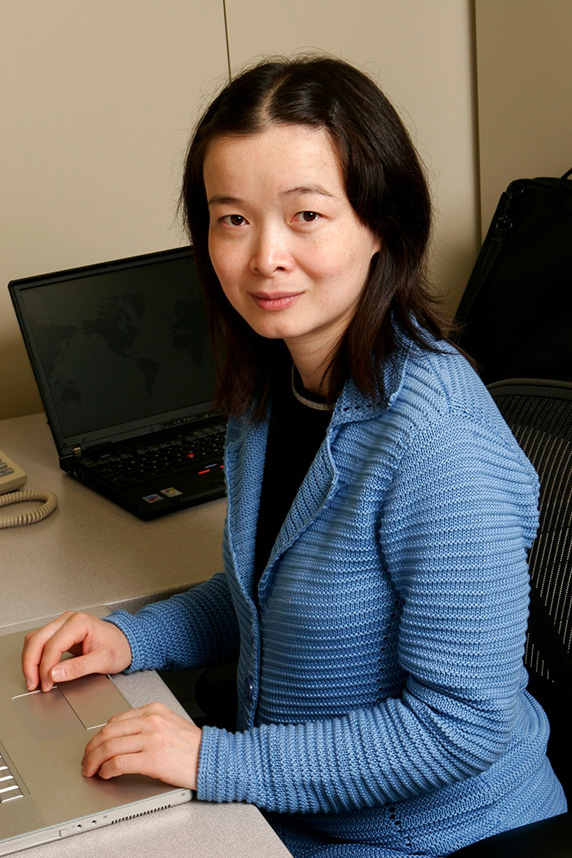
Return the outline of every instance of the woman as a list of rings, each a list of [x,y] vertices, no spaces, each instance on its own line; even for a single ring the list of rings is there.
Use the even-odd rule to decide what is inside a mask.
[[[522,658],[527,617],[527,555],[537,527],[537,479],[475,373],[445,337],[427,289],[425,267],[430,225],[429,195],[416,152],[394,110],[374,83],[359,71],[332,58],[263,63],[232,81],[208,108],[195,133],[187,158],[182,198],[219,356],[219,400],[230,414],[226,454],[228,509],[224,547],[225,571],[199,587],[131,615],[119,610],[104,621],[68,613],[28,638],[22,665],[30,688],[94,671],[213,665],[239,657],[237,733],[189,724],[156,704],[115,718],[88,744],[82,767],[87,776],[137,771],[196,789],[203,800],[253,802],[261,808],[294,855],[443,855],[487,835],[565,810],[564,796],[545,755],[548,727],[544,713],[527,692]],[[60,655],[72,646],[79,656],[60,664]]]

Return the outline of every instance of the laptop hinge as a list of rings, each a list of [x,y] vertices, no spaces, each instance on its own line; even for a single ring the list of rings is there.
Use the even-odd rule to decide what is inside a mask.
[[[82,454],[82,449],[80,445],[73,447],[73,453],[74,457],[79,458],[81,458]]]

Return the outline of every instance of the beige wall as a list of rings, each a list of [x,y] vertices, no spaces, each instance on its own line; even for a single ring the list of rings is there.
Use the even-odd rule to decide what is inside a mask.
[[[228,70],[222,2],[216,0],[0,0],[0,113],[3,130],[0,181],[3,202],[0,208],[0,418],[42,410],[6,286],[11,279],[172,247],[185,241],[175,219],[181,160],[197,109]]]
[[[196,109],[226,74],[227,60],[222,0],[1,0],[0,37],[3,125],[9,131],[2,143],[2,202],[0,229],[0,418],[35,411],[41,408],[5,285],[9,279],[175,246],[185,240],[174,219],[181,160]],[[432,268],[435,282],[455,307],[472,265],[478,247],[477,174],[474,104],[472,0],[226,0],[231,64],[239,66],[261,54],[321,48],[360,64],[376,76],[403,116],[428,167],[437,210]]]
[[[570,42],[572,31],[572,0],[476,0],[476,38],[478,85],[481,190],[483,235],[488,227],[500,194],[512,179],[540,176],[559,176],[572,167],[572,53]]]

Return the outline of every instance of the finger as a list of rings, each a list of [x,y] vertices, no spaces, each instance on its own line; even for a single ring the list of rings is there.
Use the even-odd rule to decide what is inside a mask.
[[[106,742],[122,737],[141,733],[144,728],[143,724],[139,722],[139,716],[134,716],[135,710],[129,710],[126,712],[112,717],[107,724],[98,731],[90,740],[86,746],[84,759]]]
[[[86,747],[86,753],[81,764],[82,774],[87,777],[91,777],[97,774],[106,778],[113,777],[128,771],[141,773],[140,761],[143,744],[141,733],[135,732],[135,734],[125,735],[109,739],[94,747],[89,752]],[[129,757],[135,758],[128,762]],[[103,768],[107,774],[102,773]]]
[[[70,658],[57,662],[55,666],[50,670],[48,668],[48,675],[51,679],[53,684],[72,680],[95,673],[105,673],[106,671],[100,669],[103,660],[100,652],[93,651],[81,656]],[[50,690],[45,688],[43,683],[42,686],[43,690]]]
[[[59,682],[74,679],[92,673],[120,672],[131,664],[131,649],[126,637],[116,626],[89,615],[78,613],[71,616],[44,646],[44,654],[46,675],[44,672],[44,661],[40,665],[40,679],[50,685],[50,680]],[[60,661],[63,652],[78,653],[76,657]]]
[[[71,650],[78,651],[83,651],[83,646],[89,635],[89,625],[92,618],[82,614],[70,614],[64,623],[54,631],[51,637],[45,642],[39,666],[39,677],[43,691],[50,691],[54,683],[76,678],[97,671],[97,665],[91,666],[90,652],[85,654],[62,662],[62,656]]]
[[[105,779],[128,773],[137,773],[157,778],[169,783],[191,789],[196,789],[202,732],[196,725],[182,718],[160,704],[151,704],[140,709],[114,716],[108,723],[88,744],[82,764],[82,771],[87,777],[96,774]]]
[[[86,747],[84,759],[106,742],[123,737],[138,734],[143,734],[157,727],[157,722],[150,723],[149,716],[154,715],[171,714],[171,710],[161,704],[153,703],[135,709],[131,709],[115,715],[91,738]]]
[[[94,735],[86,747],[81,770],[88,776],[95,774],[103,763],[118,754],[141,752],[145,748],[151,747],[155,744],[153,734],[157,740],[162,733],[169,728],[169,717],[174,715],[164,704],[152,703],[139,708],[114,715],[104,727]],[[138,773],[145,773],[140,768]]]
[[[157,776],[152,765],[147,765],[146,755],[141,752],[132,752],[124,754],[119,754],[110,759],[102,764],[98,772],[99,778],[108,779],[126,774],[141,774],[153,777]]]
[[[39,666],[39,677],[43,691],[49,691],[54,683],[74,679],[92,673],[107,673],[109,661],[109,650],[100,646],[99,637],[101,633],[99,625],[105,625],[105,635],[117,634],[115,628],[87,614],[70,612],[65,620],[45,643]],[[81,653],[81,655],[62,661],[62,655],[68,652]]]
[[[26,635],[22,655],[22,669],[28,690],[32,690],[36,688],[40,680],[40,675],[39,666],[42,659],[45,644],[62,625],[66,622],[71,613],[67,612],[55,620],[40,628],[31,632]]]
[[[153,702],[139,707],[130,709],[112,716],[108,723],[111,724],[134,718],[147,718],[151,716],[158,716],[166,720],[178,717],[168,706],[157,702]]]

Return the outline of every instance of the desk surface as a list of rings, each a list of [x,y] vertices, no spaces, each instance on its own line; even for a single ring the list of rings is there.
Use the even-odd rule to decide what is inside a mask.
[[[31,626],[66,609],[91,609],[100,614],[99,606],[135,608],[141,604],[197,584],[222,568],[221,542],[225,504],[224,499],[182,511],[155,521],[143,522],[69,477],[59,467],[55,447],[43,414],[0,421],[0,446],[29,475],[25,489],[45,489],[58,495],[59,508],[41,522],[28,526],[0,530],[2,561],[0,569],[0,634]],[[193,800],[189,804],[18,853],[35,858],[78,858],[86,854],[107,854],[122,858],[168,855],[174,858],[228,858],[285,858],[290,854],[255,807],[242,804],[210,804]],[[135,706],[155,699],[166,703],[181,714],[186,715],[156,674],[151,672],[115,678],[128,701]]]
[[[222,569],[222,536],[225,501],[219,500],[177,512],[154,521],[144,522],[70,477],[60,469],[55,446],[44,414],[0,420],[0,448],[28,473],[25,489],[52,491],[58,498],[58,509],[43,521],[27,526],[0,530],[2,553],[0,627],[25,623],[69,609],[81,609],[103,604],[130,608],[140,601],[150,601],[200,583]],[[24,504],[3,511],[25,512]]]

